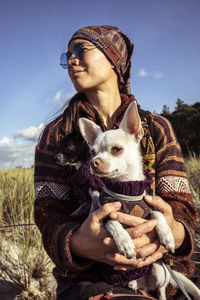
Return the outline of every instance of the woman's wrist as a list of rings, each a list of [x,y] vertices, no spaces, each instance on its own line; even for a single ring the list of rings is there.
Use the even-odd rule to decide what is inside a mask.
[[[80,239],[79,228],[75,229],[77,230],[74,230],[70,238],[69,244],[70,250],[73,256],[74,255],[79,257],[83,257],[82,256],[80,252],[81,246]]]
[[[174,220],[176,221],[174,222],[172,230],[175,242],[175,249],[178,249],[182,244],[185,238],[185,229],[182,223],[178,221]]]

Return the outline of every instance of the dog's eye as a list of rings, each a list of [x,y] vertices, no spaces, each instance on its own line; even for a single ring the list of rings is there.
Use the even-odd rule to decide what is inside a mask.
[[[122,147],[118,146],[113,146],[111,149],[111,153],[114,155],[118,155],[118,154],[122,153],[123,149]]]
[[[91,156],[95,157],[94,156],[96,155],[95,150],[92,149],[90,152]]]
[[[68,153],[69,152],[75,151],[75,145],[71,144],[65,147],[65,151]]]

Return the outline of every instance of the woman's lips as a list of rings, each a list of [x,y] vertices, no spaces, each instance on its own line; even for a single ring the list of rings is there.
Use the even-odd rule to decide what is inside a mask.
[[[84,72],[84,70],[72,70],[70,73],[70,77],[75,78],[79,76],[80,74]]]

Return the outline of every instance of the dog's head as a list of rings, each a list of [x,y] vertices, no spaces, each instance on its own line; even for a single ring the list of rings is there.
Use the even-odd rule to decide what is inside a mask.
[[[91,169],[93,173],[101,177],[108,177],[123,181],[128,180],[139,180],[144,179],[142,164],[142,158],[140,152],[140,141],[143,135],[143,131],[140,118],[137,110],[137,106],[135,102],[132,102],[129,106],[121,123],[119,129],[102,132],[101,128],[89,120],[84,118],[80,118],[79,123],[79,127],[82,135],[89,147],[92,155],[91,164]]]
[[[89,155],[89,149],[87,144],[80,133],[80,131],[73,124],[73,129],[74,129],[72,133],[65,132],[64,135],[63,139],[61,141],[55,157],[56,162],[61,165],[66,166],[68,165],[78,167]]]

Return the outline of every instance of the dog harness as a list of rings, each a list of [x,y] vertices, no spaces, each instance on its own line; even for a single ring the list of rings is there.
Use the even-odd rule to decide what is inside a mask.
[[[106,178],[102,178],[102,182],[104,183],[104,187],[100,197],[100,204],[102,205],[106,203],[116,201],[120,201],[122,206],[120,211],[124,213],[143,218],[148,218],[151,210],[147,203],[143,199],[146,194],[150,194],[150,187],[153,181],[151,175],[148,171],[144,171],[145,180],[139,181],[130,181],[120,182],[112,179]]]

